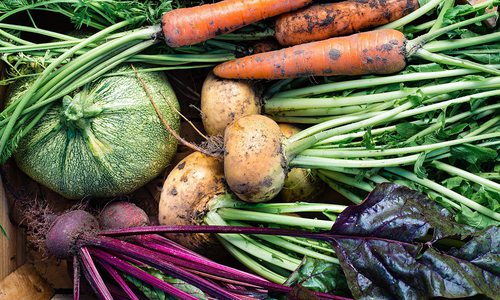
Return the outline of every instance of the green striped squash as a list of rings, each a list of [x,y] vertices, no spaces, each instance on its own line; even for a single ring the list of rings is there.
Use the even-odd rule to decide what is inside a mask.
[[[19,168],[36,181],[69,199],[80,199],[88,197],[111,197],[132,192],[157,176],[163,171],[175,154],[177,146],[176,139],[166,131],[159,119],[145,90],[129,66],[124,66],[114,71],[122,74],[104,77],[84,87],[76,93],[66,96],[54,105],[29,133],[22,139],[14,155]],[[180,121],[177,112],[179,105],[175,95],[165,75],[159,72],[141,72],[140,76],[143,80],[163,116],[174,130],[179,131]],[[10,93],[9,101],[14,101],[26,90],[30,83],[26,82]]]

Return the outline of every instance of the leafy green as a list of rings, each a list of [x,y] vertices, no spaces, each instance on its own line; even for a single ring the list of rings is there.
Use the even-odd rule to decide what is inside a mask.
[[[348,288],[345,276],[342,271],[339,265],[321,260],[308,257],[305,256],[299,268],[290,275],[285,284],[290,286],[299,285],[313,291],[328,293],[333,293],[337,295],[348,293]]]
[[[456,298],[480,295],[495,298],[500,287],[500,259],[499,250],[500,236],[499,227],[492,226],[483,231],[473,231],[470,227],[456,223],[449,212],[430,200],[423,194],[395,184],[384,183],[377,186],[361,204],[349,207],[340,214],[329,235],[354,298],[369,299],[426,299],[435,297]],[[471,239],[462,246],[445,251],[435,248],[435,243],[444,238]]]
[[[198,288],[183,281],[166,275],[160,271],[154,268],[150,267],[140,267],[145,271],[159,279],[160,279],[171,284],[177,288],[201,300],[208,299],[206,295]],[[175,300],[175,298],[158,289],[151,286],[132,276],[127,274],[123,274],[126,280],[135,285],[148,299],[153,300]]]
[[[490,162],[495,160],[498,154],[497,151],[490,148],[478,146],[470,144],[464,144],[460,145],[451,147],[451,153],[453,157],[459,160],[464,160],[470,163],[469,169],[472,171],[480,170],[480,164],[487,162]]]
[[[5,237],[8,238],[7,232],[5,230],[1,224],[0,225],[0,230]]]

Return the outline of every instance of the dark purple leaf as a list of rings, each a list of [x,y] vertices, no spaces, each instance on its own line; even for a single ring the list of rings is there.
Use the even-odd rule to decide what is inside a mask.
[[[480,295],[495,298],[500,287],[500,281],[498,269],[500,265],[498,227],[493,227],[481,233],[477,233],[471,240],[462,247],[445,252],[441,252],[432,246],[434,242],[445,237],[472,237],[469,227],[456,223],[446,210],[420,193],[398,185],[388,183],[379,185],[361,205],[350,207],[343,211],[331,230],[332,242],[338,256],[352,292],[355,298],[384,299],[426,299],[434,297],[446,297],[453,298]],[[430,232],[434,233],[432,239],[425,237]]]

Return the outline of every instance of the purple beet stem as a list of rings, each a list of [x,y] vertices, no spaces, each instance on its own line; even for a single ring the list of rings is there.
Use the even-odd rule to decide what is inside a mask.
[[[79,249],[79,256],[83,263],[84,267],[84,274],[86,275],[88,281],[91,285],[97,295],[99,295],[101,299],[108,300],[114,300],[110,292],[106,286],[95,265],[92,259],[87,247],[83,247]]]
[[[164,291],[173,296],[181,299],[192,300],[198,300],[197,298],[185,292],[166,282],[165,282],[146,272],[125,262],[117,257],[109,254],[102,250],[98,249],[91,249],[93,255],[97,256],[100,259],[106,263],[114,266],[118,269],[137,278],[142,281]]]
[[[219,299],[238,300],[239,298],[213,283],[191,273],[170,263],[157,258],[158,253],[142,247],[123,241],[103,236],[99,237],[93,237],[89,236],[84,239],[94,246],[104,248],[114,252],[122,253],[143,261],[147,262],[162,271],[169,275],[184,281],[197,287],[208,294]]]
[[[79,300],[80,298],[80,264],[77,256],[73,256],[73,277],[74,275],[73,282],[73,299],[75,300]]]
[[[148,241],[146,237],[141,236],[137,239],[140,240],[140,244],[148,248],[161,252],[174,258],[177,257],[183,260],[189,261],[191,263],[186,263],[182,261],[179,261],[179,265],[215,275],[240,281],[262,286],[262,284],[266,284],[270,282],[252,274],[248,273],[232,268],[219,264],[208,259],[197,256],[194,256],[189,253],[184,252],[164,246],[158,243]],[[203,268],[199,267],[203,266]]]
[[[99,235],[106,236],[124,236],[142,234],[165,233],[204,233],[253,234],[260,234],[292,236],[306,237],[324,240],[331,240],[333,236],[330,234],[324,234],[327,232],[316,233],[300,230],[279,229],[271,228],[252,227],[240,226],[211,226],[205,225],[203,226],[150,226],[136,227],[112,230],[104,230],[98,233]]]
[[[99,260],[98,262],[111,276],[118,284],[126,294],[131,300],[139,300],[139,299],[131,289],[125,281],[116,270],[111,267],[108,263]]]

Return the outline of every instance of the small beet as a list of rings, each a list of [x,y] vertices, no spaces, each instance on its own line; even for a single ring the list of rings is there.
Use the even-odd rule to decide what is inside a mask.
[[[82,233],[89,234],[99,229],[99,224],[96,218],[87,212],[80,210],[74,210],[57,217],[47,233],[46,244],[48,251],[57,258],[67,258],[73,256],[76,248],[76,242],[78,238]]]
[[[119,229],[124,228],[137,227],[149,225],[149,218],[147,214],[139,207],[132,203],[123,201],[114,202],[106,206],[101,212],[99,216],[99,220],[100,224],[103,229]]]

